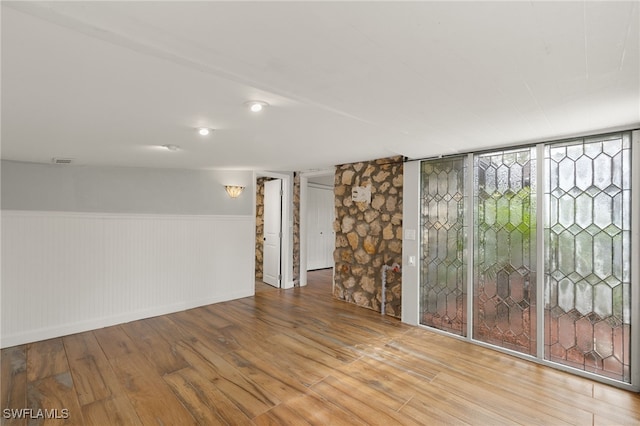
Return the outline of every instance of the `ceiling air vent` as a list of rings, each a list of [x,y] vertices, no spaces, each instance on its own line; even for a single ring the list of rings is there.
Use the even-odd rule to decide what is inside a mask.
[[[52,158],[52,163],[55,164],[64,165],[68,165],[73,163],[74,159],[70,158],[61,158],[56,157]]]

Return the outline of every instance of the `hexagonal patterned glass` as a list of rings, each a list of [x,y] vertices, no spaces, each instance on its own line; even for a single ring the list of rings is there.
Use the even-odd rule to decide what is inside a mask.
[[[420,305],[420,323],[460,335],[466,335],[466,263],[464,258],[465,238],[465,205],[464,189],[466,168],[464,158],[452,158],[448,159],[426,161],[422,163],[421,230],[422,230]]]
[[[545,359],[625,382],[630,382],[629,354],[630,350],[630,249],[631,245],[630,226],[631,219],[630,198],[631,159],[629,134],[619,134],[603,138],[580,140],[567,143],[548,145],[545,149],[545,203],[547,207],[545,225]]]
[[[475,190],[474,304],[473,337],[478,340],[528,354],[536,355],[536,273],[535,175],[535,150],[530,147],[518,150],[502,151],[476,155],[474,172]]]

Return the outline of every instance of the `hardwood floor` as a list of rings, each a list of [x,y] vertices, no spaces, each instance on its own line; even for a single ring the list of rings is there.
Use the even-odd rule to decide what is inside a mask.
[[[173,425],[203,424],[258,425],[393,425],[456,424],[631,425],[640,423],[640,396],[405,324],[370,311],[331,298],[331,270],[310,273],[308,287],[284,290],[259,285],[255,296],[51,340],[1,350],[2,409],[48,409],[68,410],[68,419],[46,420],[6,419],[3,412],[2,424]]]

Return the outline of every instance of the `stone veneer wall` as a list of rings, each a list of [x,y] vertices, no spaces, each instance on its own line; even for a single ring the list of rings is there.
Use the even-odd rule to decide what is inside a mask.
[[[374,161],[340,165],[336,169],[334,195],[335,193],[336,219],[334,226],[336,237],[334,284],[333,294],[336,298],[375,310],[380,311],[382,283],[381,270],[384,264],[390,265],[394,263],[402,264],[402,232],[403,168],[402,157],[398,156]],[[401,274],[388,271],[386,292],[385,309],[387,314],[396,317],[401,317]],[[353,186],[371,186],[371,203],[352,201],[352,190]]]
[[[256,180],[256,225],[255,272],[255,278],[260,281],[263,277],[263,249],[264,243],[263,239],[264,217],[264,182],[272,178],[261,177]]]
[[[300,191],[301,181],[299,172],[294,172],[293,189],[293,278],[294,286],[300,286],[300,209]]]

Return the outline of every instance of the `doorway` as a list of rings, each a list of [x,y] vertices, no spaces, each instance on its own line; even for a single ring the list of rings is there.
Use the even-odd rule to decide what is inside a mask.
[[[254,259],[257,283],[262,281],[274,287],[286,289],[294,286],[293,278],[292,235],[292,210],[291,206],[292,194],[292,174],[261,171],[254,174],[254,180],[256,184],[256,191],[254,195],[254,216],[256,220],[256,255]],[[271,187],[269,198],[274,197],[270,207],[265,207],[265,190]],[[265,219],[272,224],[266,223],[270,235],[266,236]],[[265,238],[270,241],[265,244]],[[267,182],[274,182],[272,185]],[[269,218],[266,218],[268,212]]]
[[[308,183],[307,212],[307,246],[300,249],[307,249],[307,271],[330,268],[333,267],[333,252],[335,248],[335,234],[333,230],[333,223],[335,215],[333,187],[315,180]]]
[[[333,226],[335,212],[334,199],[334,184],[335,168],[316,171],[300,173],[300,286],[307,285],[307,271],[334,267],[333,252],[335,248],[335,237]]]

